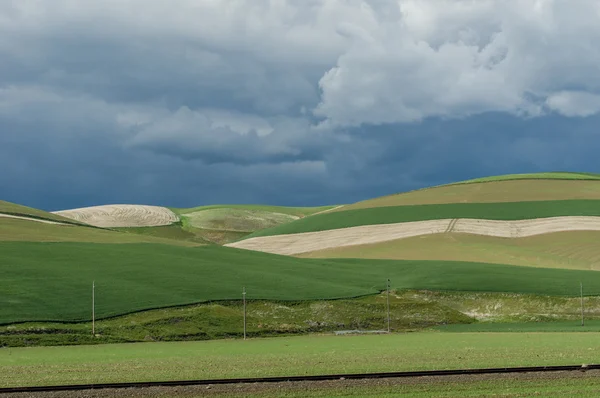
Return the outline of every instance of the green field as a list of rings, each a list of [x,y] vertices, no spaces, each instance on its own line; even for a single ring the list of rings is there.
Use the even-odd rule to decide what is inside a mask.
[[[600,199],[600,181],[594,180],[528,180],[522,179],[520,180],[502,180],[498,181],[464,184],[460,183],[429,188],[375,198],[344,206],[332,211],[341,211],[357,209],[390,206],[434,204],[455,203],[483,203],[558,200],[587,199]]]
[[[408,290],[390,292],[390,325],[393,332],[420,331],[432,327],[447,331],[563,331],[596,332],[600,330],[600,296],[584,297],[585,327],[581,327],[581,303],[579,297],[566,297],[501,293],[419,291]],[[51,322],[30,322],[0,326],[0,347],[19,347],[49,345],[96,344],[156,341],[187,341],[243,337],[243,306],[240,300],[234,300],[144,311],[94,322],[96,337],[92,336],[92,322],[67,323]],[[366,331],[386,330],[387,326],[387,294],[381,294],[350,299],[285,301],[247,300],[247,336],[262,337],[357,330]]]
[[[200,243],[212,243],[221,245],[242,239],[252,232],[262,229],[276,226],[293,221],[298,218],[302,218],[315,213],[331,209],[335,206],[311,207],[293,207],[258,205],[212,205],[189,208],[171,208],[181,219],[181,225],[174,225],[170,231],[156,231],[156,228],[140,228],[132,229],[132,232],[150,235],[165,234],[178,237],[188,241]]]
[[[432,205],[414,205],[368,208],[363,209],[329,212],[302,219],[276,227],[257,231],[246,238],[329,230],[366,225],[387,224],[416,221],[461,218],[500,220],[519,220],[563,216],[600,216],[600,200],[564,200],[558,201],[487,203],[455,203]]]
[[[167,244],[181,246],[191,246],[195,243],[184,240],[169,234],[162,234],[162,227],[149,228],[148,234],[139,234],[133,233],[128,229],[120,231],[74,225],[63,225],[49,224],[26,220],[6,218],[0,218],[0,241],[48,242],[78,242],[101,243],[148,243]]]
[[[297,257],[312,258],[354,258],[459,261],[509,264],[523,266],[574,269],[600,270],[600,231],[570,231],[544,234],[521,238],[502,238],[478,235],[454,233],[426,235],[372,244],[341,247],[301,254]]]
[[[52,213],[37,209],[1,200],[0,201],[0,213],[41,219],[54,221],[72,224],[82,224],[75,221]]]
[[[275,226],[296,220],[298,217],[287,214],[271,212],[259,210],[233,209],[223,209],[217,209],[203,210],[186,214],[189,224],[194,227],[203,229],[224,230],[249,233],[258,230]]]
[[[92,322],[70,323],[23,323],[0,326],[0,347],[25,347],[29,346],[118,343],[157,341],[187,341],[243,337],[243,321],[244,307],[240,300],[144,311],[94,322],[96,337],[92,336]],[[381,294],[352,299],[285,301],[246,300],[246,332],[249,337],[262,337],[330,332],[345,330],[360,330],[375,331],[385,329],[387,324],[386,295]],[[390,318],[392,331],[415,331],[437,325],[474,322],[476,320],[451,307],[461,305],[460,297],[452,303],[448,300],[416,300],[407,293],[397,295],[393,292],[390,298]],[[545,299],[556,304],[555,315],[566,319],[578,310],[578,300],[570,298]],[[589,317],[600,317],[600,311],[589,312]],[[597,304],[597,300],[585,298],[590,306]],[[529,317],[535,314],[522,314]]]
[[[316,213],[332,209],[337,206],[304,207],[290,207],[282,206],[260,205],[238,205],[233,204],[229,205],[212,205],[189,208],[169,208],[177,214],[183,215],[200,211],[220,209],[225,210],[229,209],[234,210],[249,210],[284,214],[303,217]]]
[[[454,333],[425,332],[419,333],[359,336],[312,336],[241,340],[220,340],[202,342],[122,344],[87,346],[19,348],[0,349],[0,386],[51,385],[61,384],[190,379],[373,372],[496,367],[588,364],[600,362],[600,351],[595,333]]]
[[[500,332],[509,333],[532,333],[549,332],[554,333],[558,332],[562,333],[575,332],[589,332],[596,333],[600,332],[600,320],[596,319],[592,320],[584,320],[584,324],[579,320],[564,321],[542,322],[534,322],[486,323],[458,324],[437,326],[433,329],[444,332],[459,333],[490,332],[498,333]]]
[[[477,376],[470,378],[455,378],[451,377],[414,379],[408,380],[386,379],[374,381],[339,381],[329,384],[306,384],[297,385],[289,383],[282,386],[281,384],[231,388],[221,388],[219,392],[214,392],[210,396],[221,397],[237,397],[241,395],[248,398],[300,398],[309,397],[313,398],[324,397],[348,398],[353,397],[426,398],[487,397],[519,398],[528,397],[581,397],[594,398],[600,396],[600,382],[597,371],[582,373],[566,373],[547,375],[495,375],[491,377]],[[206,396],[200,389],[189,388],[168,392],[163,397],[176,398],[181,397],[189,398]]]
[[[525,179],[543,179],[558,180],[562,179],[571,180],[600,180],[600,174],[596,173],[576,172],[544,172],[540,173],[533,173],[511,174],[491,176],[473,179],[458,182],[458,184],[463,184],[485,182]]]
[[[374,294],[384,289],[386,278],[391,278],[394,289],[416,289],[529,293],[553,295],[578,295],[579,281],[586,281],[588,296],[600,292],[600,273],[593,271],[550,269],[493,264],[441,261],[360,260],[356,259],[331,260],[300,259],[214,246],[194,247],[190,248],[156,244],[126,244],[0,242],[0,323],[40,320],[90,320],[90,289],[92,280],[97,281],[97,317],[104,317],[153,308],[194,303],[211,300],[239,299],[241,288],[246,285],[251,299],[286,300],[330,299]]]

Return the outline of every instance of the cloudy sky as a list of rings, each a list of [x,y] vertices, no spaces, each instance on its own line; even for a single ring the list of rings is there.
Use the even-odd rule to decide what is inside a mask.
[[[0,0],[0,198],[49,210],[113,203],[139,203],[182,207],[215,203],[264,203],[286,205],[314,205],[344,203],[440,183],[494,174],[559,170],[600,172],[600,3],[596,0],[102,0]]]

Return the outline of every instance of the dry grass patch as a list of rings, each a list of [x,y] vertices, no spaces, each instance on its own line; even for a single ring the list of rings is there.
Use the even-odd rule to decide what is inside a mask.
[[[145,227],[169,225],[179,221],[179,217],[172,211],[164,207],[144,205],[105,205],[75,209],[54,212],[54,214],[60,215],[71,219],[89,224],[94,226],[107,228],[116,227]]]

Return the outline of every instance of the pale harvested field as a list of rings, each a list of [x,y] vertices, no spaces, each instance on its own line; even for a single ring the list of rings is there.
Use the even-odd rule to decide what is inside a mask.
[[[105,205],[68,210],[54,212],[52,213],[94,226],[107,228],[118,227],[148,227],[169,225],[179,221],[179,217],[169,209],[157,206],[141,205]]]
[[[21,216],[17,216],[5,214],[0,213],[0,217],[16,219],[31,221],[48,224],[61,225],[65,225],[65,223],[57,222],[53,221],[34,218]]]
[[[410,205],[456,203],[482,203],[563,200],[574,199],[600,199],[600,181],[566,180],[515,180],[513,181],[501,181],[444,186],[391,195],[364,201],[338,208],[331,211],[341,211],[376,207]]]
[[[226,245],[232,247],[286,255],[295,255],[303,253],[336,248],[360,245],[365,245],[424,235],[446,233],[460,233],[508,238],[518,238],[565,231],[600,231],[600,217],[572,216],[528,220],[506,221],[467,219],[448,219],[377,225],[362,226],[333,230],[252,238]]]

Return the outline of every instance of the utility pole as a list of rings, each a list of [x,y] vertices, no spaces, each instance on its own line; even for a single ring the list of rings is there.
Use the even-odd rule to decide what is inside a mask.
[[[246,290],[244,286],[242,296],[243,294],[243,320],[244,340],[246,340]]]
[[[390,332],[390,302],[389,298],[390,290],[390,280],[388,277],[387,282],[387,330],[389,334]]]
[[[584,310],[583,293],[583,289],[582,282],[580,282],[580,286],[581,304],[581,325],[583,328],[584,324]]]
[[[93,281],[92,292],[92,335],[95,336],[95,281]]]

